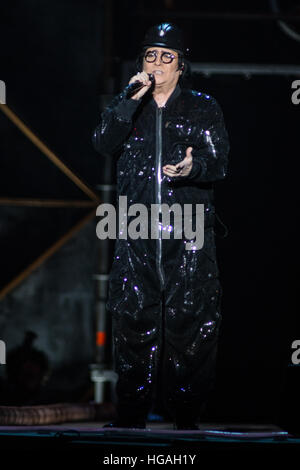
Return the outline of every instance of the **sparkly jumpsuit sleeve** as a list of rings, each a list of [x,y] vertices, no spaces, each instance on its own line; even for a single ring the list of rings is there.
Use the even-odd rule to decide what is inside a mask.
[[[126,98],[127,90],[127,86],[124,91],[113,99],[111,103],[102,113],[100,122],[94,131],[92,139],[95,150],[104,156],[108,155],[112,156],[118,152],[122,147],[132,128],[132,118],[139,105],[142,100],[135,100]]]
[[[201,131],[198,136],[198,145],[192,150],[193,162],[192,170],[187,178],[195,183],[206,182],[213,182],[225,178],[227,174],[228,161],[229,143],[227,131],[225,125],[222,111],[216,100],[212,96],[206,106],[208,107],[204,111],[204,121],[205,125],[201,127]]]

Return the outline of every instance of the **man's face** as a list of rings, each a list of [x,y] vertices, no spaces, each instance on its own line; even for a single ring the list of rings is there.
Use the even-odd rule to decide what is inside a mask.
[[[176,85],[180,75],[180,71],[176,69],[178,69],[178,52],[171,49],[154,46],[146,49],[144,56],[143,63],[143,71],[154,74],[155,80],[155,85],[159,87],[162,86],[172,86]],[[150,54],[150,59],[156,59],[152,62],[147,62],[145,58],[146,54]],[[169,63],[164,63],[163,60],[170,60],[170,54],[176,57]],[[168,53],[165,55],[165,59],[161,57],[161,53]]]

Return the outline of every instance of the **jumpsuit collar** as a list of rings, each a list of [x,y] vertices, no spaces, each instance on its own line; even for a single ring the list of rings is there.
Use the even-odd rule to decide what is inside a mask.
[[[180,85],[177,83],[175,88],[174,89],[172,93],[169,97],[164,106],[161,107],[164,108],[168,107],[171,103],[176,98],[180,95],[181,91]],[[156,102],[153,96],[152,97],[151,102],[153,106],[158,107]]]

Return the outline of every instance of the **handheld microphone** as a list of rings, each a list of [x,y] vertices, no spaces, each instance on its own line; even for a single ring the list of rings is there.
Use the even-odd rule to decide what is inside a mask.
[[[128,95],[132,95],[134,94],[145,85],[137,79],[136,81],[127,86],[127,97]],[[154,79],[154,75],[152,74],[148,74],[149,78],[153,85]]]

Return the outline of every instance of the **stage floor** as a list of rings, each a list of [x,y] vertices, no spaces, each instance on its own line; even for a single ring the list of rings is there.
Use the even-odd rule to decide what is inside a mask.
[[[273,424],[233,423],[200,423],[198,431],[174,431],[172,423],[147,423],[146,430],[118,428],[103,428],[104,422],[70,422],[53,425],[25,426],[0,426],[0,449],[9,453],[9,458],[13,461],[24,462],[24,458],[33,461],[31,455],[33,450],[36,457],[35,463],[41,458],[53,463],[66,456],[68,462],[94,463],[106,465],[124,464],[129,468],[142,465],[159,464],[173,464],[177,463],[191,466],[200,463],[202,456],[209,454],[209,458],[228,457],[233,453],[244,457],[266,454],[270,457],[276,457],[280,453],[287,456],[294,452],[300,453],[300,436],[289,432]],[[180,460],[173,462],[174,457]],[[126,459],[136,459],[131,461]]]

